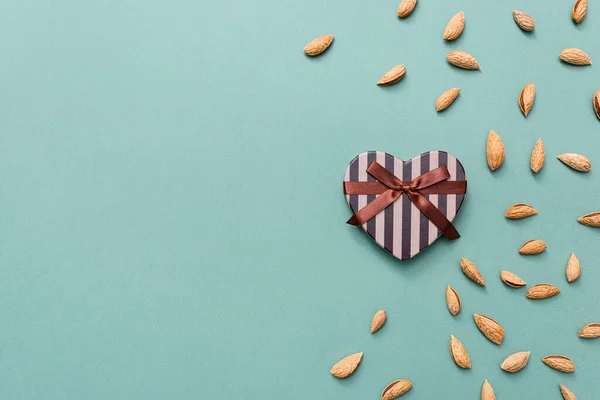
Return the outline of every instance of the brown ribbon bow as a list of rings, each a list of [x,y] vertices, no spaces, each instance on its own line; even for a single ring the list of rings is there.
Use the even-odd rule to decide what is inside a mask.
[[[344,194],[377,194],[381,195],[356,212],[346,223],[358,226],[362,225],[382,211],[405,193],[415,205],[450,241],[461,237],[452,224],[440,210],[423,195],[428,194],[462,194],[466,192],[466,181],[447,181],[450,175],[446,166],[442,166],[421,175],[410,182],[404,182],[374,160],[365,171],[379,182],[344,182]]]

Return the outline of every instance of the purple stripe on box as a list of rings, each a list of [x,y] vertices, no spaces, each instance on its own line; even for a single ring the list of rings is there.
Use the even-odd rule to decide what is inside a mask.
[[[350,163],[349,168],[349,180],[352,181],[358,181],[358,171],[359,167],[358,156]],[[351,209],[353,210],[357,210],[358,208],[358,196],[360,195],[356,195],[352,194],[353,195],[349,195],[349,204]]]
[[[438,209],[445,215],[447,215],[447,194],[442,194],[438,195]],[[440,151],[438,155],[438,166],[448,165],[447,164],[447,153],[443,152]]]
[[[402,213],[402,235],[405,240],[403,240],[402,246],[401,259],[410,259],[411,231],[411,209],[412,203],[408,197],[404,192],[402,195],[403,200]],[[412,164],[410,160],[405,162],[403,168],[403,181],[412,181]]]

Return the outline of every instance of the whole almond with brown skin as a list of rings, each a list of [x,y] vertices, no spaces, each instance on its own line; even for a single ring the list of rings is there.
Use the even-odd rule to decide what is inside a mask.
[[[353,374],[361,362],[363,355],[362,351],[348,356],[344,358],[335,364],[332,368],[330,372],[335,377],[342,379],[347,377]]]
[[[381,77],[376,85],[387,86],[397,83],[406,73],[406,69],[405,65],[401,64],[394,67],[387,72]]]
[[[556,370],[567,373],[571,373],[575,371],[575,366],[572,360],[565,356],[559,355],[550,355],[543,358],[542,361],[548,366]]]
[[[492,319],[486,316],[478,314],[473,314],[474,320],[477,326],[482,333],[492,342],[499,345],[501,344],[504,338],[504,331],[502,327],[499,323]]]
[[[583,50],[576,48],[566,48],[559,55],[560,59],[569,64],[582,66],[585,65],[592,65],[592,62],[590,58]]]
[[[460,368],[467,369],[471,369],[471,363],[469,355],[462,343],[455,337],[451,335],[450,344],[450,352],[454,361]]]
[[[545,243],[541,240],[530,240],[523,244],[519,250],[519,254],[524,255],[533,255],[538,254],[546,250],[547,247]]]
[[[502,141],[500,137],[494,130],[490,130],[488,137],[486,149],[486,153],[487,161],[489,168],[493,171],[497,169],[502,165],[504,161],[505,151]]]
[[[536,143],[532,152],[530,160],[530,167],[534,173],[538,173],[544,165],[545,157],[545,152],[544,145],[540,137]]]
[[[478,284],[485,287],[486,284],[481,274],[475,265],[469,260],[465,258],[461,258],[460,263],[463,273],[473,281]]]
[[[448,284],[446,291],[446,300],[448,309],[452,315],[456,315],[460,312],[461,308],[461,301],[459,296],[457,292],[449,285]]]
[[[600,118],[600,89],[599,89],[594,93],[593,98],[593,107],[596,115],[599,120]]]
[[[577,400],[577,398],[574,393],[565,386],[561,384],[559,387],[563,398],[565,400]]]
[[[511,219],[520,219],[532,216],[538,213],[538,210],[527,204],[522,203],[518,203],[513,205],[509,207],[505,214],[505,217]]]
[[[465,19],[463,10],[452,17],[448,23],[445,29],[443,37],[444,40],[454,40],[458,38],[462,32],[464,28],[465,24]]]
[[[600,227],[600,212],[593,212],[588,214],[587,214],[578,218],[578,222],[579,222],[584,225],[592,227]]]
[[[502,271],[501,274],[501,278],[504,283],[509,286],[515,288],[520,288],[525,287],[526,283],[523,279],[512,273],[508,271]]]
[[[535,23],[533,18],[530,15],[520,11],[514,9],[513,13],[513,17],[516,23],[519,27],[521,29],[524,31],[529,32],[533,31],[535,27]]]
[[[402,0],[397,10],[397,16],[401,18],[404,18],[411,14],[416,5],[417,1],[418,0]]]
[[[496,400],[495,394],[492,387],[489,383],[487,379],[485,379],[482,387],[481,394],[481,400]]]
[[[304,51],[307,55],[311,56],[315,56],[320,54],[324,52],[331,44],[334,38],[334,34],[328,34],[315,39],[310,42],[304,47]]]
[[[462,51],[451,51],[446,57],[449,62],[454,65],[460,68],[472,70],[481,69],[477,61],[474,57],[467,53]]]
[[[548,284],[538,284],[531,287],[526,294],[526,297],[533,299],[544,299],[555,296],[560,293],[560,289],[554,285]]]
[[[527,365],[531,352],[527,351],[528,352],[521,352],[515,353],[509,356],[505,359],[501,365],[501,369],[507,372],[514,373],[519,371],[523,369]]]
[[[453,88],[440,95],[436,101],[436,111],[441,111],[449,107],[454,101],[460,92],[460,88]]]
[[[591,170],[591,161],[585,156],[579,154],[573,153],[564,153],[566,154],[561,154],[556,157],[566,165],[578,171],[583,172],[587,172]]]
[[[596,338],[600,337],[600,323],[592,323],[585,325],[579,332],[579,337],[587,339]]]
[[[573,252],[569,258],[566,269],[566,275],[568,282],[573,282],[579,278],[581,273],[581,269],[579,260],[578,259]]]
[[[403,378],[402,380],[397,380],[388,385],[383,391],[381,398],[383,400],[392,400],[396,398],[401,396],[407,392],[412,388],[412,382]]]
[[[371,334],[372,334],[378,331],[384,325],[386,321],[387,315],[385,310],[379,310],[374,316],[372,320],[371,329]]]
[[[519,105],[521,110],[523,114],[527,117],[533,106],[535,98],[536,93],[534,84],[533,82],[526,85],[522,90],[519,97]]]
[[[585,17],[587,12],[588,4],[588,0],[577,0],[574,5],[572,11],[572,16],[573,20],[577,23],[581,23]]]

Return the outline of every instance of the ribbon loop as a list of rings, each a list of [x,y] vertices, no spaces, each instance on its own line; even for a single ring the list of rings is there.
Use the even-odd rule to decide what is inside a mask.
[[[462,194],[466,192],[466,181],[446,181],[451,176],[445,165],[423,174],[409,182],[403,181],[374,160],[365,171],[375,178],[378,182],[344,182],[344,188],[345,194],[379,194],[380,196],[356,212],[346,223],[358,226],[362,225],[382,211],[405,193],[411,201],[450,241],[461,237],[452,224],[440,210],[423,195],[426,194]]]
[[[380,164],[375,161],[373,161],[369,166],[366,171],[370,175],[382,183],[387,187],[394,190],[400,190],[406,184],[393,174],[386,169]]]

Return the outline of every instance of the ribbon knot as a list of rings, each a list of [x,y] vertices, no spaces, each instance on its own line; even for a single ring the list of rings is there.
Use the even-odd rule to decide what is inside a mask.
[[[375,178],[378,182],[344,182],[344,194],[377,194],[381,195],[356,212],[347,222],[352,225],[361,226],[399,198],[405,193],[415,206],[450,240],[458,239],[460,235],[453,225],[439,209],[425,197],[425,194],[462,194],[466,192],[466,181],[447,181],[450,175],[445,165],[423,174],[409,182],[402,181],[374,160],[365,171]]]

